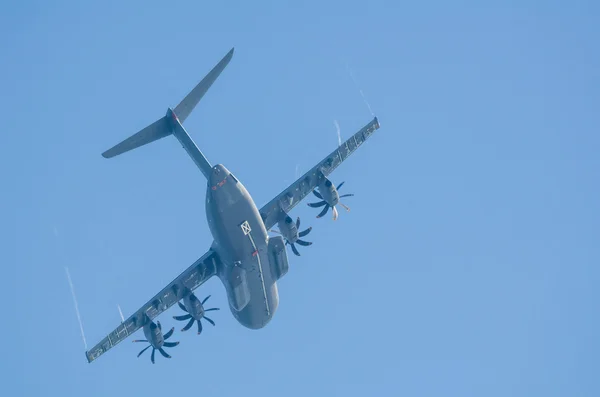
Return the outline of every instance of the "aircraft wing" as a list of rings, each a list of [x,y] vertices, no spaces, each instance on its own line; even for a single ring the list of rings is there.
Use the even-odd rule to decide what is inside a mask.
[[[374,133],[380,126],[376,117],[316,165],[284,190],[259,210],[267,230],[270,230],[278,221],[281,211],[287,213],[316,188],[321,180],[330,174]]]
[[[153,319],[179,301],[182,297],[182,293],[187,289],[192,291],[201,285],[211,277],[216,274],[216,270],[219,260],[217,255],[211,249],[196,261],[182,273],[122,323],[91,349],[85,353],[89,363],[96,359],[113,347],[144,326],[145,315]]]

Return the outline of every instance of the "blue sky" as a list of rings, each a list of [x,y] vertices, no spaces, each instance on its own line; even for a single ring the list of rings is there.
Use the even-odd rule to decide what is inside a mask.
[[[4,297],[2,383],[8,395],[135,395],[288,396],[324,395],[441,396],[598,396],[597,358],[600,353],[597,286],[600,281],[599,95],[598,5],[591,1],[427,2],[340,1],[268,2],[130,1],[58,2],[24,1],[5,6],[0,16],[0,106],[4,114],[0,170],[4,189],[0,199]],[[142,346],[126,341],[92,364],[87,363],[64,267],[70,267],[88,344],[94,345],[120,322],[117,303],[127,316],[207,250],[212,240],[204,213],[205,180],[177,142],[170,138],[108,161],[100,153],[163,115],[168,106],[173,106],[235,45],[235,57],[185,125],[211,162],[224,164],[243,182],[259,207],[336,146],[336,119],[344,140],[372,118],[348,72],[352,71],[383,127],[331,176],[335,183],[344,180],[351,213],[341,212],[339,221],[313,218],[318,212],[301,204],[292,214],[314,228],[300,258],[290,255],[291,270],[280,282],[280,306],[271,324],[259,331],[244,329],[230,315],[222,285],[214,278],[196,292],[222,309],[202,335],[176,332],[172,359],[135,357]],[[166,328],[183,326],[170,317],[181,312],[174,308],[160,318]]]

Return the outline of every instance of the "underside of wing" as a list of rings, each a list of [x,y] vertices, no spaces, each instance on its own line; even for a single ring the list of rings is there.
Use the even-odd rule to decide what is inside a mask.
[[[380,125],[376,117],[343,143],[326,157],[260,209],[262,218],[267,230],[271,229],[278,221],[282,214],[286,214],[316,188],[322,180],[328,176],[376,131]]]
[[[91,362],[144,326],[145,322],[149,319],[151,320],[178,302],[189,291],[193,291],[214,275],[216,274],[219,259],[214,251],[210,250],[195,262],[151,299],[147,302],[91,349],[85,353],[89,363]]]

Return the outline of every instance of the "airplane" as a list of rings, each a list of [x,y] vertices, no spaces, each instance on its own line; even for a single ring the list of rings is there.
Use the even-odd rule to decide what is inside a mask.
[[[190,320],[183,330],[189,329],[196,320],[199,334],[202,330],[201,319],[215,323],[204,315],[207,311],[219,309],[204,309],[205,298],[202,302],[192,292],[213,276],[217,276],[225,288],[231,313],[240,324],[250,329],[261,329],[269,323],[277,309],[279,300],[277,283],[289,270],[286,245],[290,245],[295,255],[300,255],[295,245],[307,246],[312,244],[300,239],[310,232],[311,227],[299,233],[300,218],[295,223],[289,215],[290,210],[311,193],[322,201],[308,205],[323,209],[317,217],[322,217],[331,207],[334,219],[338,216],[336,206],[342,196],[337,193],[343,182],[336,187],[327,177],[380,127],[377,116],[265,205],[259,209],[242,183],[222,164],[212,165],[195,143],[182,124],[231,60],[234,52],[233,47],[174,109],[168,108],[166,115],[104,152],[102,157],[111,158],[171,135],[177,139],[207,180],[205,208],[209,228],[214,240],[208,251],[86,353],[89,364],[141,328],[150,345],[139,354],[152,347],[151,360],[154,364],[154,353],[157,349],[164,357],[171,358],[162,347],[175,347],[180,342],[165,342],[173,333],[173,328],[163,336],[160,323],[153,320],[176,303],[186,314],[173,317],[180,321]],[[267,235],[278,224],[277,236]]]

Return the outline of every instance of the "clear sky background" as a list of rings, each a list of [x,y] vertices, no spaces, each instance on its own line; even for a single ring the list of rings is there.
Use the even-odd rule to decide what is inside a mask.
[[[4,287],[0,373],[4,395],[17,396],[315,396],[600,396],[599,364],[600,198],[599,5],[594,1],[422,2],[363,1],[303,2],[104,1],[93,2],[37,0],[5,4],[0,15],[0,107],[2,111],[0,252]],[[381,123],[381,129],[331,176],[334,182],[346,181],[343,192],[357,195],[344,201],[353,209],[335,222],[303,204],[291,214],[314,228],[300,258],[290,254],[291,270],[279,283],[280,305],[271,324],[259,331],[245,329],[232,318],[220,280],[214,278],[196,291],[199,298],[211,294],[208,307],[220,306],[202,335],[178,332],[183,325],[170,317],[182,313],[176,306],[160,317],[164,328],[177,327],[171,361],[157,355],[157,365],[151,365],[148,352],[136,359],[143,345],[124,342],[88,365],[64,266],[68,266],[75,286],[88,345],[93,346],[119,323],[118,303],[127,317],[207,250],[212,241],[204,212],[205,180],[175,139],[169,138],[108,161],[100,153],[163,115],[168,106],[175,106],[232,46],[236,48],[232,61],[184,125],[212,163],[223,163],[242,181],[260,207],[338,145],[334,120],[338,120],[344,140],[373,118],[350,75],[350,69]]]

